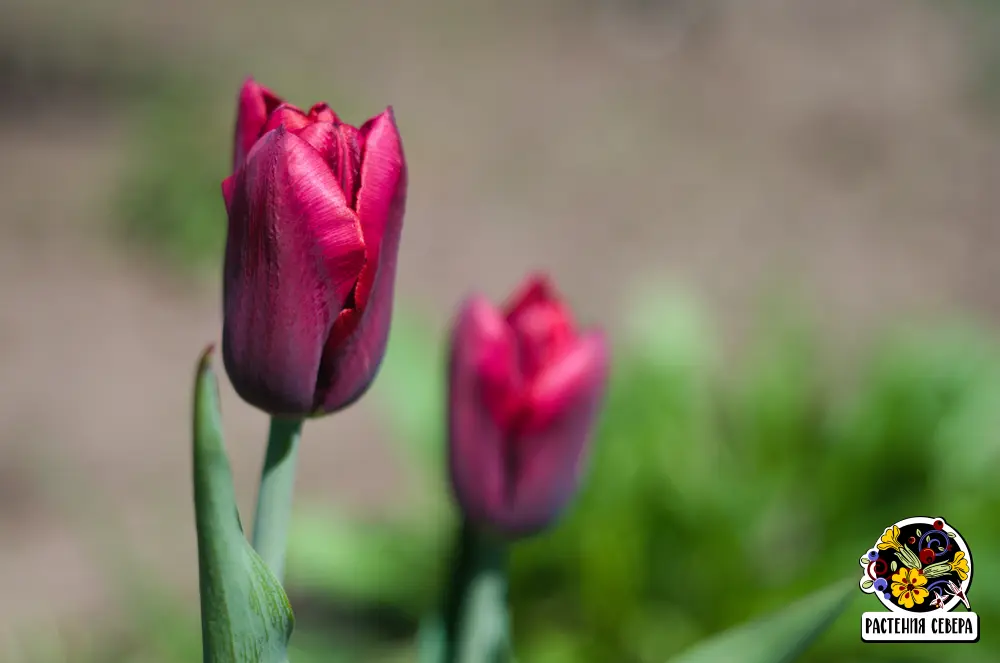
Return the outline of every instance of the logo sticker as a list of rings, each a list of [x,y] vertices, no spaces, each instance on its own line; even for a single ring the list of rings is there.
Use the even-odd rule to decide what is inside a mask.
[[[887,611],[863,612],[861,624],[863,641],[870,642],[977,642],[979,638],[979,618],[972,610],[968,595],[973,575],[973,560],[968,546],[959,532],[942,518],[913,517],[898,521],[887,528],[859,561],[863,570],[860,586],[862,591],[875,597]]]

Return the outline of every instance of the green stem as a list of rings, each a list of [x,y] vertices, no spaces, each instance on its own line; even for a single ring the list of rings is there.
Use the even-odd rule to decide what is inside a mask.
[[[259,490],[253,530],[252,546],[281,583],[283,577],[289,521],[291,514],[294,491],[297,454],[303,423],[302,419],[287,419],[272,417],[263,470]]]
[[[509,624],[507,600],[507,544],[501,540],[486,535],[467,522],[463,522],[457,533],[452,573],[443,608],[445,636],[443,663],[494,663],[510,660]]]

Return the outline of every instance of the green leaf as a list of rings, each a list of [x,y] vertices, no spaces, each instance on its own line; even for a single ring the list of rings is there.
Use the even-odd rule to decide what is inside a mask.
[[[862,589],[867,589],[871,588],[874,584],[873,580],[868,579],[870,580],[865,580],[862,584]]]
[[[742,663],[788,663],[795,660],[821,635],[828,629],[853,597],[855,591],[853,583],[840,582],[793,604],[778,613],[735,628],[715,636],[672,659],[671,663],[717,663],[721,661],[738,661]]]
[[[196,379],[194,411],[194,487],[198,548],[203,640],[203,659],[205,663],[287,663],[287,647],[294,625],[293,614],[284,590],[245,538],[236,505],[231,470],[222,439],[217,383],[210,364],[211,348],[203,354]]]

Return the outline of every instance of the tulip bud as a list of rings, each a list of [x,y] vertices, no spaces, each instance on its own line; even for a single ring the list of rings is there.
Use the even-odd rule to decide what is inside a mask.
[[[510,538],[535,534],[554,520],[575,494],[585,463],[592,429],[603,399],[608,374],[609,352],[602,332],[578,332],[568,311],[543,277],[532,277],[501,311],[483,297],[471,297],[460,310],[451,339],[449,378],[449,460],[452,488],[466,519]]]
[[[358,128],[343,123],[326,104],[316,104],[306,114],[249,79],[241,91],[234,148],[234,172],[222,185],[229,220],[224,272],[223,359],[236,392],[249,403],[276,416],[316,416],[344,408],[361,396],[373,380],[385,352],[391,317],[397,256],[405,207],[407,168],[391,107]]]

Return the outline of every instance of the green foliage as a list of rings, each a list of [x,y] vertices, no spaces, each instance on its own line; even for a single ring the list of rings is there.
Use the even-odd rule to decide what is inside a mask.
[[[955,324],[896,329],[875,344],[850,379],[834,383],[814,331],[793,316],[773,315],[741,363],[726,362],[704,314],[683,298],[640,302],[618,344],[608,404],[598,432],[588,481],[568,519],[548,534],[515,547],[511,582],[513,629],[519,660],[544,663],[616,661],[658,663],[703,650],[711,636],[749,638],[757,642],[769,630],[743,624],[769,614],[777,615],[812,592],[857,571],[857,560],[890,522],[914,515],[945,516],[971,544],[977,569],[970,597],[984,625],[1000,619],[1000,532],[992,525],[999,498],[994,487],[1000,456],[1000,340],[980,329]],[[306,506],[291,523],[288,591],[317,613],[316,600],[364,614],[366,606],[391,607],[408,625],[408,635],[388,637],[375,626],[338,625],[338,617],[315,617],[311,625],[299,627],[288,658],[296,663],[345,660],[415,661],[418,620],[438,601],[454,520],[443,475],[442,416],[441,343],[403,310],[392,333],[385,369],[371,395],[394,419],[389,427],[416,475],[415,494],[403,499],[412,507],[395,521],[360,522],[325,504]],[[856,590],[848,610],[799,660],[821,663],[846,661],[995,661],[1000,647],[986,638],[978,645],[866,645],[858,638],[859,616],[873,601]],[[182,607],[154,603],[147,584],[130,612],[136,618],[127,653],[95,647],[93,661],[178,663],[196,656],[196,625]],[[821,621],[823,609],[797,613]],[[395,407],[405,394],[418,394],[403,408]],[[351,642],[340,635],[366,631]]]
[[[427,611],[434,607],[437,599],[431,592],[443,578],[448,543],[444,529],[439,523],[428,523],[429,530],[412,521],[376,523],[363,521],[338,513],[336,508],[316,505],[299,510],[292,522],[289,540],[288,572],[290,585],[309,595],[326,595],[338,601],[359,604],[378,604],[385,596],[406,618],[415,622]]]
[[[733,629],[719,636],[704,641],[673,660],[669,663],[716,663],[720,661],[739,661],[743,663],[789,663],[797,659],[828,626],[838,617],[856,590],[853,580],[846,582],[840,582],[790,606],[773,615]]]
[[[639,303],[618,346],[608,403],[598,432],[588,481],[569,517],[549,534],[515,547],[512,583],[513,627],[519,658],[540,663],[616,661],[661,663],[712,635],[784,607],[856,570],[857,559],[891,521],[916,515],[945,516],[969,539],[978,566],[970,599],[986,625],[1000,616],[1000,536],[990,515],[1000,500],[992,487],[1000,458],[1000,341],[981,330],[956,324],[896,329],[877,342],[849,379],[836,381],[815,333],[801,318],[773,311],[741,363],[726,361],[704,315],[689,300],[656,298]],[[450,514],[447,489],[436,478],[443,466],[440,395],[427,394],[430,364],[441,359],[440,348],[414,320],[404,316],[394,330],[385,371],[373,392],[390,418],[403,411],[394,428],[415,472],[434,472],[398,536],[410,549],[415,568],[433,568],[434,559],[417,562],[417,556],[439,555]],[[1000,647],[949,645],[866,645],[860,641],[858,619],[872,599],[858,591],[851,608],[801,660],[821,663],[854,660],[883,661],[994,661]],[[313,568],[309,579],[336,597],[349,585],[336,579],[366,565],[359,556],[335,554]],[[421,605],[412,583],[371,585],[353,597],[379,603]],[[396,409],[401,394],[417,394],[426,409]],[[353,536],[339,520],[336,537],[345,542]],[[434,578],[422,584],[428,597],[438,595]],[[317,516],[311,536],[322,537],[323,520]],[[293,539],[291,556],[307,541]]]
[[[295,623],[285,590],[244,536],[237,510],[231,472],[222,439],[216,378],[210,367],[210,356],[207,351],[200,365],[196,383],[194,407],[194,496],[198,546],[204,663],[287,663],[287,646]]]

